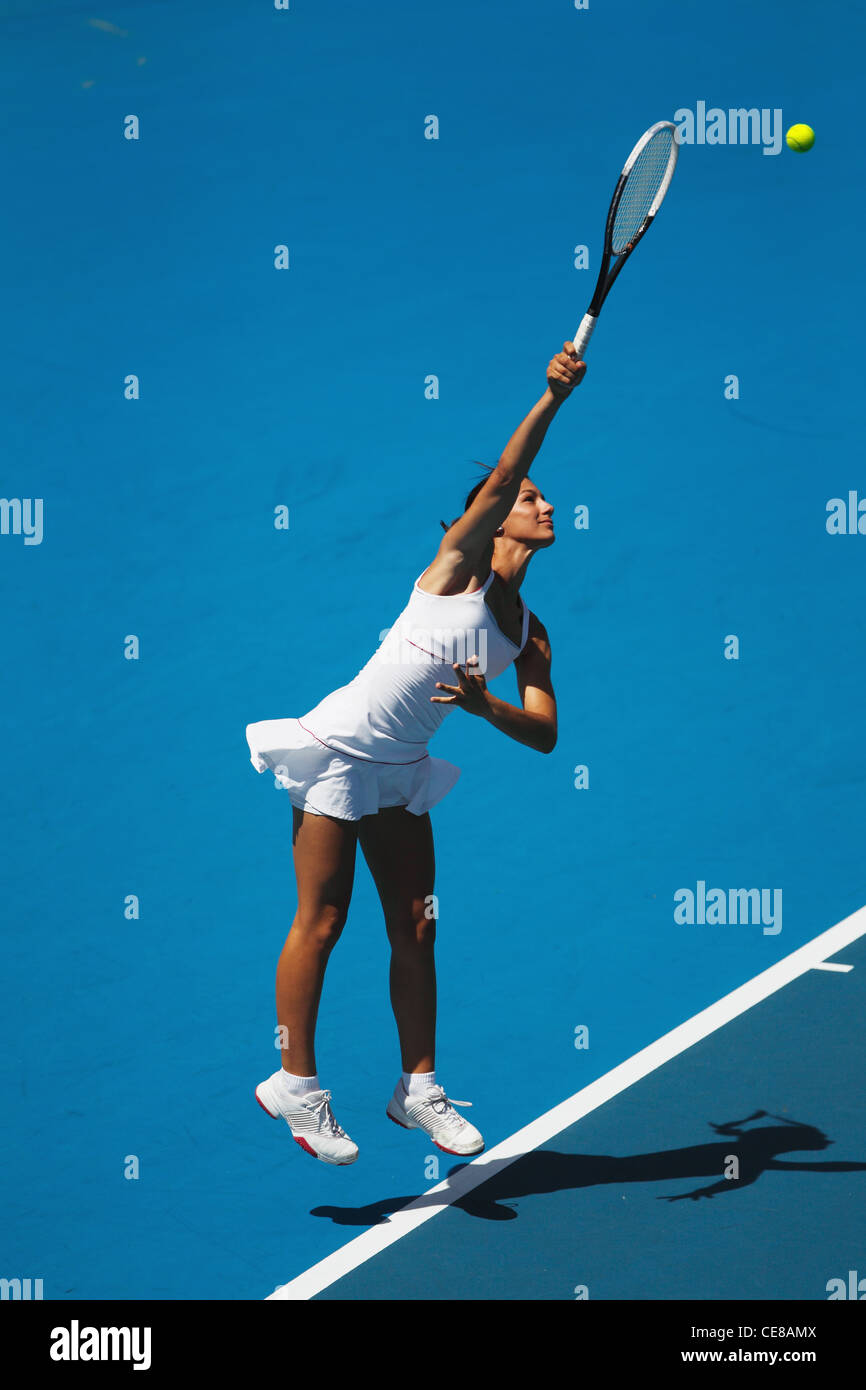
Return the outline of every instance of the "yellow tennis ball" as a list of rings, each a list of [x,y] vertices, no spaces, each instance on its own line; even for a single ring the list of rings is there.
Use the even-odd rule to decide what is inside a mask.
[[[792,126],[786,133],[786,142],[789,148],[797,152],[806,152],[813,147],[815,140],[815,133],[810,126],[800,123]]]

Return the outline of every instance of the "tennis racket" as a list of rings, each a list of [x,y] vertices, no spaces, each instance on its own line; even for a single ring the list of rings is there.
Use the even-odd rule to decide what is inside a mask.
[[[676,138],[676,128],[672,122],[661,121],[651,126],[636,144],[624,166],[612,198],[606,222],[603,259],[592,300],[574,338],[577,357],[581,359],[594,329],[604,301],[626,261],[649,228],[669,188],[677,161],[679,147]]]

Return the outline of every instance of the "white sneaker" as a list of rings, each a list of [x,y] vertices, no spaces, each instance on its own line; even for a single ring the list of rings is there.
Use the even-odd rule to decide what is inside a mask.
[[[282,1117],[286,1120],[296,1142],[309,1154],[331,1164],[343,1165],[353,1163],[358,1156],[358,1149],[335,1119],[330,1105],[331,1091],[317,1090],[296,1095],[287,1092],[281,1079],[281,1072],[276,1072],[256,1088],[256,1099],[265,1111],[274,1118]]]
[[[409,1095],[401,1078],[386,1108],[386,1113],[390,1119],[407,1129],[420,1128],[428,1134],[436,1146],[448,1153],[462,1156],[479,1153],[484,1147],[484,1141],[479,1131],[455,1111],[453,1106],[470,1106],[472,1102],[465,1102],[449,1099],[442,1085],[432,1085],[423,1093]]]

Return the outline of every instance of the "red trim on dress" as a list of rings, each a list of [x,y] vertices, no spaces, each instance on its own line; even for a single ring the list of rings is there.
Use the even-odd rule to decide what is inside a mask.
[[[352,758],[363,763],[367,763],[391,766],[409,766],[414,765],[430,757],[429,753],[425,753],[421,758],[410,760],[405,763],[382,760],[376,760],[360,757],[328,744],[323,741],[312,731],[306,728],[299,719],[297,721],[300,727],[322,745],[342,757],[347,758]]]

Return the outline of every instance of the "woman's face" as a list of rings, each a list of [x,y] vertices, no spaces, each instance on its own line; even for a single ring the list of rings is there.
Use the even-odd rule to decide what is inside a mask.
[[[505,536],[522,542],[535,548],[540,548],[552,544],[555,539],[553,520],[554,506],[546,500],[540,490],[528,478],[523,481],[516,501],[504,524]]]

